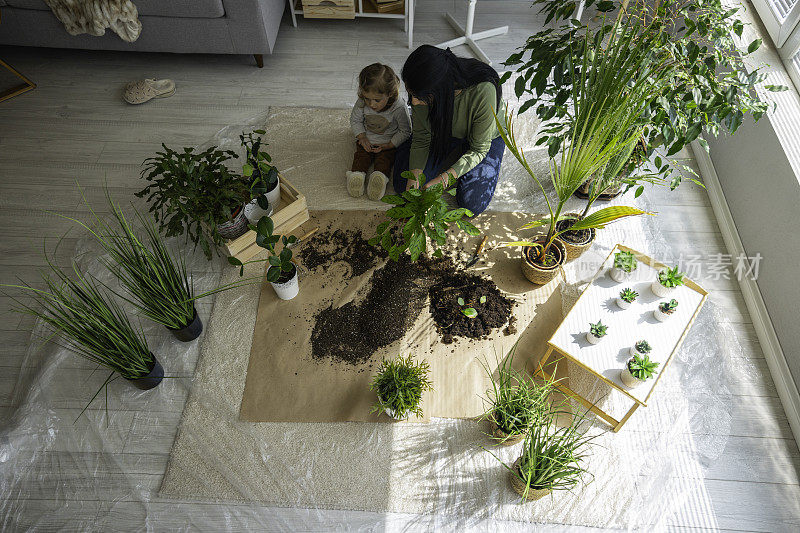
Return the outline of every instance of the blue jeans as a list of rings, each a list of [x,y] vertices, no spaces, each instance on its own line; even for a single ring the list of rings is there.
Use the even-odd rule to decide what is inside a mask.
[[[478,215],[486,209],[492,198],[498,181],[505,145],[500,136],[492,141],[489,151],[483,160],[474,168],[457,179],[456,200],[459,206],[469,209],[474,215]],[[448,156],[437,162],[430,156],[423,171],[427,179],[432,179],[452,166],[469,148],[469,142],[465,139],[451,138],[449,146]],[[409,170],[409,162],[411,143],[410,139],[398,147],[396,152],[393,177],[393,186],[397,194],[406,190],[407,180],[401,176],[402,172]]]

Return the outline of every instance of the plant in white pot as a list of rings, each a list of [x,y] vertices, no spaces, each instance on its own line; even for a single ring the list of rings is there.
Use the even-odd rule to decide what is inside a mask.
[[[635,256],[632,252],[625,251],[621,251],[614,254],[614,263],[609,274],[614,281],[621,283],[629,280],[633,277],[635,272],[638,267],[638,262]]]
[[[656,280],[652,281],[651,288],[652,292],[657,296],[662,297],[668,297],[674,292],[676,288],[684,284],[683,277],[684,279],[685,274],[679,271],[677,266],[663,269],[658,273]]]
[[[265,259],[257,259],[244,262],[235,257],[228,257],[228,262],[232,265],[240,267],[240,276],[244,274],[244,265],[252,263],[267,261],[269,265],[266,274],[266,279],[272,286],[278,297],[284,300],[293,299],[299,293],[298,268],[292,259],[293,255],[290,245],[296,242],[297,238],[293,235],[287,237],[274,234],[274,222],[270,217],[264,216],[259,220],[257,225],[249,227],[256,232],[256,244],[267,250],[269,256]],[[282,242],[283,246],[279,253],[275,247],[278,242]]]
[[[397,420],[406,419],[412,414],[422,418],[423,412],[421,405],[422,396],[425,391],[432,389],[432,384],[428,379],[430,368],[427,361],[415,362],[410,355],[406,357],[399,356],[394,360],[383,360],[370,386],[370,390],[375,392],[377,396],[377,402],[373,407],[371,412],[384,412],[391,417]]]
[[[601,321],[596,322],[598,323],[590,323],[590,328],[588,332],[587,330],[586,337],[587,341],[591,344],[597,344],[607,335],[608,325],[603,325]]]
[[[639,356],[649,355],[653,349],[647,340],[640,340],[633,344],[630,348],[630,355],[633,357],[638,355]]]
[[[657,320],[661,322],[664,322],[670,318],[674,313],[677,309],[678,305],[678,301],[675,299],[671,299],[670,301],[660,302],[657,307],[654,311],[654,315]]]
[[[628,309],[640,294],[629,287],[621,290],[618,297],[615,300],[618,307],[622,309]]]
[[[653,377],[659,364],[658,362],[651,361],[648,354],[641,355],[637,354],[627,361],[625,368],[620,371],[620,378],[624,385],[630,388],[636,387]]]
[[[250,186],[252,199],[245,207],[245,214],[250,222],[254,224],[264,216],[271,216],[278,210],[280,202],[280,182],[277,168],[271,164],[272,160],[271,156],[261,148],[268,145],[262,141],[261,135],[265,134],[265,130],[255,130],[250,133],[240,135],[241,143],[246,152],[246,161],[243,167],[243,175],[250,178]]]

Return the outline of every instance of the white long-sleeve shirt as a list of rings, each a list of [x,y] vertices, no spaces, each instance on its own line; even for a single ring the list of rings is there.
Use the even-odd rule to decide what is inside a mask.
[[[365,132],[369,143],[374,144],[384,144],[390,142],[396,147],[406,141],[411,136],[411,124],[406,103],[402,98],[398,98],[389,108],[379,112],[373,111],[360,97],[353,108],[350,119],[351,127],[355,137]]]

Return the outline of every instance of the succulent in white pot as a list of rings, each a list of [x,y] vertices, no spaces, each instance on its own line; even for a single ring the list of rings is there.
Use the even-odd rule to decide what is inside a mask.
[[[616,303],[619,308],[624,309],[628,309],[636,299],[639,295],[637,292],[630,288],[625,288],[620,291],[619,295],[616,299]]]
[[[651,345],[645,340],[638,340],[634,345],[630,347],[630,354],[632,357],[637,356],[649,355],[652,350]]]
[[[597,344],[607,335],[608,325],[603,325],[601,321],[596,322],[598,323],[590,323],[590,328],[588,332],[587,330],[586,337],[587,341],[591,344]]]
[[[653,377],[659,364],[658,362],[651,361],[648,354],[642,355],[635,355],[627,361],[626,365],[620,372],[620,378],[624,385],[630,388],[636,387]]]
[[[619,251],[614,256],[614,263],[609,274],[613,280],[619,283],[629,280],[633,277],[635,272],[638,267],[638,262],[635,256],[632,252],[624,251]]]
[[[676,288],[684,284],[683,280],[685,273],[679,272],[677,266],[663,269],[658,273],[656,280],[652,281],[651,288],[652,292],[657,296],[662,297],[668,297],[674,292]]]
[[[678,305],[678,301],[676,299],[672,299],[669,301],[660,302],[657,307],[653,312],[656,319],[661,322],[665,322],[667,320],[673,315],[676,310]]]

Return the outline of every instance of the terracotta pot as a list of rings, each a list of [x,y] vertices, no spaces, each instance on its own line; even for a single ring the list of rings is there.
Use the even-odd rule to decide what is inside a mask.
[[[596,232],[594,228],[590,228],[590,237],[585,243],[572,243],[565,238],[563,233],[559,239],[563,244],[566,250],[566,263],[574,260],[581,256],[584,252],[590,248],[596,237]],[[573,219],[580,219],[581,217],[579,213],[568,213],[563,216]]]
[[[560,257],[553,266],[545,267],[535,264],[530,257],[531,247],[522,247],[522,271],[526,278],[534,284],[543,285],[554,279],[566,260],[566,250],[563,243],[559,239],[554,239],[550,249],[556,252]],[[544,238],[533,242],[544,244]]]
[[[538,500],[551,493],[552,493],[552,489],[541,489],[529,488],[526,494],[526,485],[516,472],[519,472],[520,459],[519,458],[513,463],[512,470],[509,474],[512,487],[520,496],[529,501],[533,501]]]
[[[524,440],[526,433],[519,434],[510,436],[497,425],[494,420],[490,420],[490,430],[492,438],[500,445],[505,446],[509,446],[515,444]]]

